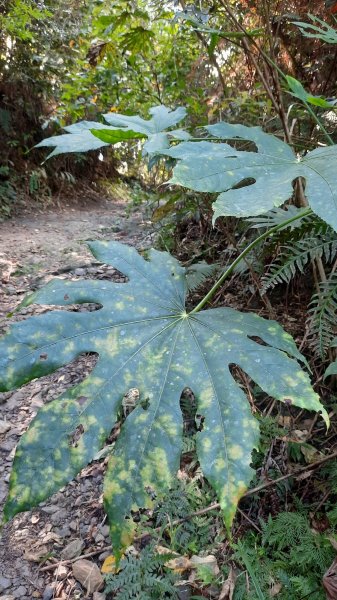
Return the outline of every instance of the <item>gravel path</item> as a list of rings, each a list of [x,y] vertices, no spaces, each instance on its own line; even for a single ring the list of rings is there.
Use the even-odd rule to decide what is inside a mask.
[[[21,514],[4,526],[0,543],[0,600],[62,599],[75,600],[82,598],[101,600],[105,598],[104,593],[88,588],[88,582],[74,565],[73,558],[87,556],[92,566],[91,581],[94,575],[100,577],[98,570],[110,552],[110,543],[102,503],[102,481],[105,464],[104,459],[92,463],[73,481],[33,511]],[[0,327],[5,328],[10,322],[5,315],[17,306],[26,292],[41,285],[56,274],[61,277],[75,279],[79,277],[120,280],[120,274],[110,267],[97,264],[86,247],[85,239],[113,239],[143,248],[152,244],[151,226],[139,208],[126,217],[127,205],[123,202],[96,198],[80,206],[53,209],[33,215],[28,215],[0,224]],[[82,356],[52,375],[33,381],[17,391],[0,394],[0,508],[5,501],[11,465],[18,440],[40,407],[83,379],[93,367],[95,360],[94,356]],[[15,320],[25,318],[27,314],[42,312],[43,308],[30,307],[15,315]]]

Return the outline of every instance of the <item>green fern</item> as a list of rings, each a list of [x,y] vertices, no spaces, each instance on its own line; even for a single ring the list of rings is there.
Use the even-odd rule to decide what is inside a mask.
[[[200,262],[192,264],[186,269],[187,283],[188,291],[192,291],[196,289],[202,285],[209,278],[214,276],[220,269],[220,265],[216,263],[212,264],[208,264],[204,261],[200,261]]]
[[[310,215],[301,220],[300,226],[291,230],[281,230],[261,251],[264,256],[273,255],[278,248],[278,257],[270,264],[269,271],[262,279],[261,293],[264,294],[270,289],[281,283],[288,284],[296,274],[303,273],[310,262],[316,259],[322,259],[327,265],[337,258],[337,234],[329,226],[314,215]],[[335,326],[337,305],[337,275],[331,273],[327,281],[320,284],[318,293],[314,294],[310,303],[308,325],[310,343],[316,354],[324,359],[337,330]],[[282,222],[285,218],[282,213],[288,214],[289,206],[287,212],[280,208],[270,213],[267,219],[257,219],[254,226],[265,227],[275,221]]]
[[[302,575],[307,576],[308,572],[323,574],[325,570],[333,560],[333,549],[328,539],[323,535],[313,532],[306,515],[298,512],[282,512],[273,519],[269,518],[268,523],[261,523],[262,531],[262,542],[265,546],[273,548],[274,556],[278,557],[280,567],[292,575]]]
[[[166,555],[160,555],[156,553],[153,546],[147,546],[141,552],[139,556],[129,555],[121,561],[120,566],[121,570],[115,575],[108,575],[106,578],[106,586],[105,590],[108,594],[114,592],[114,600],[158,600],[164,597],[168,599],[177,599],[178,597],[174,584],[176,580],[175,576],[170,572],[165,570],[164,564],[174,556],[168,552]]]
[[[306,266],[313,260],[319,258],[323,258],[328,263],[335,259],[337,252],[337,235],[331,229],[320,223],[313,234],[308,236],[307,227],[302,227],[301,233],[306,236],[299,240],[286,245],[282,248],[278,258],[271,264],[269,273],[262,278],[263,285],[261,290],[263,294],[270,288],[274,287],[280,283],[289,283],[291,279],[295,276],[297,272],[303,273]]]
[[[244,261],[235,268],[234,273],[242,275],[247,269],[248,262],[256,273],[262,273],[265,269],[264,265],[265,257],[277,254],[277,258],[270,265],[270,272],[262,278],[262,287],[260,291],[263,295],[269,289],[280,283],[289,283],[298,271],[303,273],[305,266],[312,260],[316,258],[323,258],[327,262],[331,262],[337,254],[337,233],[314,214],[309,214],[291,224],[286,224],[278,233],[273,235],[268,243],[262,243],[249,253]],[[250,225],[250,229],[266,229],[281,224],[302,210],[290,205],[285,208],[276,208],[261,216],[250,218],[246,220]],[[243,250],[247,242],[247,235],[239,245],[239,251]]]
[[[332,272],[327,281],[319,284],[319,292],[313,295],[309,308],[308,326],[309,332],[309,339],[314,350],[321,358],[325,358],[332,341],[336,334],[337,296],[337,272]]]
[[[252,224],[251,227],[255,229],[268,228],[279,225],[290,218],[300,213],[303,209],[295,207],[296,206],[290,204],[284,208],[277,207],[269,211],[263,215],[246,219],[246,221]],[[313,218],[317,219],[316,215],[309,215],[297,220],[290,224],[285,225],[285,228],[291,230],[300,227],[305,223],[310,222]]]
[[[310,531],[310,526],[305,516],[296,512],[282,512],[274,518],[269,517],[267,523],[261,523],[262,533],[263,531],[262,540],[263,544],[267,544],[273,546],[279,551],[290,547],[297,546],[301,541]]]
[[[265,600],[273,595],[273,589],[281,584],[277,596],[278,600],[302,600],[308,596],[312,600],[325,600],[325,595],[321,585],[322,575],[334,559],[334,551],[327,536],[312,531],[310,524],[305,512],[282,512],[274,518],[270,517],[267,523],[261,523],[262,536],[250,532],[243,538],[239,542],[232,558],[245,569],[238,574],[233,600],[260,600],[261,594]],[[249,574],[249,583],[246,582]],[[299,507],[305,511],[305,507]]]
[[[206,482],[200,487],[197,477],[195,479],[184,481],[177,481],[174,487],[163,501],[157,508],[154,514],[155,524],[158,528],[162,526],[166,528],[166,532],[170,539],[170,546],[173,550],[183,554],[192,552],[197,553],[211,548],[214,541],[215,536],[220,533],[217,522],[212,514],[197,516],[185,520],[181,523],[175,526],[165,527],[176,520],[184,519],[192,513],[207,506],[216,500],[212,491]]]

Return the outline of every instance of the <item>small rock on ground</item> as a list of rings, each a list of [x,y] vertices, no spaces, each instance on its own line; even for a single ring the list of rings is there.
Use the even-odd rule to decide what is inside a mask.
[[[85,587],[88,593],[92,593],[98,591],[102,589],[104,585],[104,581],[99,569],[96,564],[86,559],[80,559],[74,563],[72,567],[74,577],[79,583]]]

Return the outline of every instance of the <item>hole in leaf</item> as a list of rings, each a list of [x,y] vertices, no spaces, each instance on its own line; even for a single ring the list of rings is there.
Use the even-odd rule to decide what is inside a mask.
[[[197,403],[194,394],[190,388],[186,387],[183,391],[180,398],[180,407],[183,415],[183,419],[184,435],[190,436],[196,433],[197,429],[196,424],[196,417]]]
[[[69,434],[69,440],[68,442],[69,446],[77,448],[78,444],[78,443],[84,432],[84,428],[82,424],[79,424],[71,434]]]
[[[136,388],[130,388],[126,393],[123,398],[122,401],[122,420],[125,420],[130,413],[135,409],[137,403],[138,403],[140,396],[139,390]]]
[[[205,419],[204,415],[198,414],[196,414],[195,421],[196,425],[196,429],[199,433],[200,432],[202,431],[204,427],[204,423]]]
[[[229,367],[230,372],[235,381],[238,385],[244,392],[248,399],[251,407],[252,412],[255,413],[257,409],[255,405],[253,392],[252,390],[253,386],[253,382],[251,378],[237,365],[232,363]]]
[[[237,184],[232,187],[232,189],[238,189],[252,185],[256,182],[256,179],[252,178],[246,178],[242,180]]]
[[[36,389],[43,389],[45,398],[47,403],[53,400],[70,388],[82,382],[90,373],[94,368],[98,360],[99,356],[97,353],[87,353],[79,356],[64,366],[60,367],[57,371],[45,377],[35,381],[35,387],[33,386],[32,394],[36,394]],[[40,363],[41,367],[49,364],[43,361]]]
[[[256,343],[262,346],[268,346],[268,345],[264,340],[257,336],[248,336],[248,339],[250,339]]]
[[[231,138],[227,140],[228,144],[240,151],[242,151],[258,153],[258,149],[256,143],[251,140],[245,140],[238,138]]]
[[[139,402],[140,405],[145,412],[148,408],[150,404],[150,401],[148,397],[143,400]]]
[[[146,493],[150,496],[151,500],[155,500],[157,496],[155,490],[150,486],[146,486],[145,489]]]
[[[127,283],[130,279],[120,271],[110,265],[102,264],[95,269],[88,270],[88,274],[85,278],[97,280],[107,280],[112,281],[118,283]]]
[[[99,303],[91,303],[85,302],[87,303],[83,303],[73,304],[67,308],[71,312],[94,312],[99,310],[103,308],[103,305]]]

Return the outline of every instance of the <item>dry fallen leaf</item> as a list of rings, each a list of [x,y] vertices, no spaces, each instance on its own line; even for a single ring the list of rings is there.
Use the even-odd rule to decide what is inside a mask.
[[[201,566],[205,566],[211,571],[214,576],[218,575],[220,571],[215,556],[211,555],[205,556],[199,556],[193,555],[190,560],[191,568],[197,568]]]
[[[322,580],[323,586],[326,592],[326,600],[336,600],[337,596],[337,557],[324,575]]]
[[[40,547],[34,550],[32,550],[26,549],[24,553],[24,559],[29,561],[32,562],[39,562],[45,557],[48,555],[48,548],[45,546],[40,546]]]
[[[301,451],[304,457],[307,464],[311,464],[324,457],[324,455],[315,448],[309,444],[305,444],[307,445],[301,445]]]
[[[56,580],[63,580],[68,576],[69,570],[65,565],[59,564],[56,570],[54,575],[55,575]]]
[[[282,584],[280,583],[276,583],[272,586],[270,594],[272,598],[273,597],[276,597],[280,592],[282,588]]]
[[[180,573],[188,569],[192,568],[191,562],[189,558],[184,556],[180,556],[178,557],[170,560],[165,563],[165,566],[172,570],[176,573]]]
[[[36,514],[33,514],[30,519],[32,524],[35,524],[39,522],[40,518],[40,516]]]
[[[10,422],[0,419],[0,434],[3,434],[7,432],[11,429],[12,425]]]
[[[104,561],[104,562],[101,568],[101,573],[106,574],[114,574],[119,573],[120,569],[116,567],[116,560],[114,556],[113,555],[109,555]]]
[[[234,570],[231,566],[230,571],[227,579],[224,583],[221,590],[218,600],[232,600],[235,588],[236,575]]]
[[[180,573],[186,570],[191,569],[196,569],[201,566],[206,566],[215,575],[219,575],[219,569],[216,558],[212,555],[205,556],[201,556],[193,555],[190,559],[186,556],[182,556],[176,553],[171,551],[167,548],[162,546],[156,546],[156,552],[161,555],[168,554],[172,554],[176,557],[165,562],[165,566],[177,573]]]
[[[86,559],[80,559],[72,565],[73,574],[76,580],[84,586],[89,594],[99,590],[103,588],[104,582],[103,578],[97,565],[94,563]]]
[[[282,426],[286,427],[290,427],[292,423],[292,417],[285,415],[279,415],[277,419],[277,423]]]

